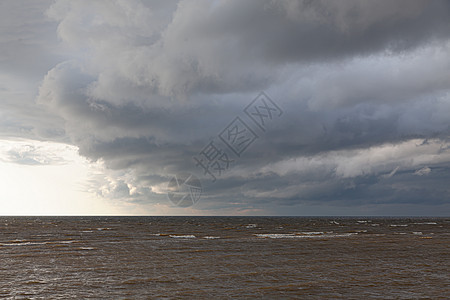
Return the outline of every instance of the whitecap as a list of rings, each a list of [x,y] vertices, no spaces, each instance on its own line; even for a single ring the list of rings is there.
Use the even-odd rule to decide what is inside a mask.
[[[295,234],[300,235],[322,235],[325,233],[323,232],[298,232]]]
[[[194,235],[169,235],[169,237],[174,238],[196,238],[196,236]]]
[[[419,225],[437,225],[437,223],[435,222],[421,222],[419,223],[414,223],[412,224]]]
[[[325,238],[342,237],[346,237],[358,234],[356,233],[352,233],[332,234],[313,234],[301,235],[293,233],[282,234],[278,233],[268,233],[266,234],[255,234],[256,237],[263,238],[279,239],[286,238]]]
[[[257,237],[262,238],[270,238],[274,239],[281,238],[293,238],[297,237],[295,235],[291,233],[292,234],[285,234],[273,233],[271,234],[255,234]]]

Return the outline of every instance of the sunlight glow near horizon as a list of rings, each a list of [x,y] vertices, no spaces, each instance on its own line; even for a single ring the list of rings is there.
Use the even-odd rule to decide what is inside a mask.
[[[105,199],[87,191],[86,189],[87,181],[95,166],[79,155],[77,147],[63,144],[25,140],[16,141],[0,140],[0,215],[109,215],[126,214],[126,212],[110,203]]]

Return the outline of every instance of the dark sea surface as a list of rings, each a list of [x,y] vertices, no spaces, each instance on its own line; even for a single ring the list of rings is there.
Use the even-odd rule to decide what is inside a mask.
[[[81,298],[104,299],[214,299],[249,298],[280,299],[450,299],[450,218],[363,218],[271,217],[0,217],[0,297],[16,299],[77,299]]]

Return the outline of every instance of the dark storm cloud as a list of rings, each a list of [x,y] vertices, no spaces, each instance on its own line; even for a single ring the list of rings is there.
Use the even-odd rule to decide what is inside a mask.
[[[287,62],[319,60],[348,57],[354,55],[365,55],[380,51],[400,51],[416,47],[427,41],[448,37],[450,25],[448,21],[449,2],[445,1],[385,1],[381,2],[342,0],[340,1],[263,1],[230,1],[218,3],[201,8],[195,5],[182,4],[175,15],[173,24],[167,32],[171,42],[184,44],[194,47],[196,43],[209,43],[213,39],[228,41],[239,50],[239,55],[247,59],[253,57],[273,60],[278,63]],[[222,46],[226,43],[218,44],[214,42],[211,48],[222,53],[218,46]]]
[[[0,137],[5,138],[18,137],[38,139],[52,138],[67,141],[63,136],[61,118],[35,105],[35,99],[38,87],[48,70],[63,59],[56,46],[57,40],[55,33],[57,24],[45,17],[44,13],[52,3],[52,1],[1,1],[0,7]]]
[[[2,72],[15,76],[25,77],[33,79],[37,78],[42,79],[42,75],[57,62],[61,59],[55,52],[53,46],[57,39],[54,33],[56,29],[56,24],[45,18],[41,14],[51,5],[52,1],[3,1],[0,4],[0,46],[1,50],[0,59],[0,64]]]
[[[228,202],[243,207],[330,203],[334,205],[362,205],[370,203],[427,203],[437,205],[445,204],[447,192],[444,183],[448,178],[450,114],[450,6],[448,1],[398,1],[223,1],[123,2],[57,1],[39,14],[24,19],[37,20],[43,33],[8,30],[15,36],[41,36],[34,55],[43,59],[29,67],[37,74],[46,66],[47,75],[42,80],[36,102],[14,107],[1,91],[10,118],[0,123],[2,131],[10,127],[29,136],[69,141],[79,147],[81,154],[93,160],[102,160],[117,177],[103,195],[110,197],[152,202],[163,202],[164,186],[173,174],[182,171],[195,172],[205,184],[205,199],[197,207],[207,209],[226,207]],[[256,129],[259,139],[240,157],[235,157],[231,168],[213,184],[192,159],[237,116],[252,124],[242,110],[264,89],[285,113],[271,123],[266,132]],[[21,70],[21,56],[29,57],[25,44],[7,46],[19,50],[14,60],[12,51],[1,55],[5,70]],[[33,108],[39,113],[25,124],[12,124],[14,117],[29,120]],[[11,39],[2,32],[0,42],[5,45]],[[430,172],[415,172],[430,167]]]

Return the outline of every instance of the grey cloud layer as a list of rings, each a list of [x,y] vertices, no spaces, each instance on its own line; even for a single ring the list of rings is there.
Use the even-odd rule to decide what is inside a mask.
[[[450,118],[450,6],[449,1],[231,1],[98,1],[57,1],[44,11],[45,34],[36,33],[57,49],[58,64],[49,70],[42,82],[37,97],[38,106],[54,118],[54,134],[49,133],[48,126],[36,119],[32,132],[37,135],[67,140],[80,147],[80,153],[92,159],[102,159],[113,171],[132,174],[115,182],[110,195],[148,202],[164,201],[160,189],[173,173],[180,171],[202,172],[191,159],[234,118],[261,90],[265,90],[286,112],[257,141],[234,165],[232,169],[213,185],[204,177],[208,190],[198,208],[213,209],[232,201],[242,207],[289,205],[300,203],[338,203],[342,205],[362,205],[370,203],[425,203],[443,205],[449,192],[443,183],[449,179],[448,143]],[[401,145],[406,152],[416,149],[413,141],[432,140],[436,148],[426,148],[434,152],[422,161],[405,162],[416,158],[413,154],[382,156],[387,146]],[[336,168],[346,155],[353,156],[355,151],[361,151],[361,160],[368,160],[381,155],[386,161],[362,172],[363,166],[357,163],[347,177]],[[318,160],[314,165],[299,165],[287,173],[271,167],[292,159]],[[341,153],[323,160],[323,155],[334,151]],[[49,51],[39,51],[35,54],[46,59]],[[418,177],[415,172],[424,168],[431,169]],[[402,166],[389,177],[385,176],[398,166]],[[56,45],[55,34],[61,40]],[[24,111],[16,107],[18,115]]]

